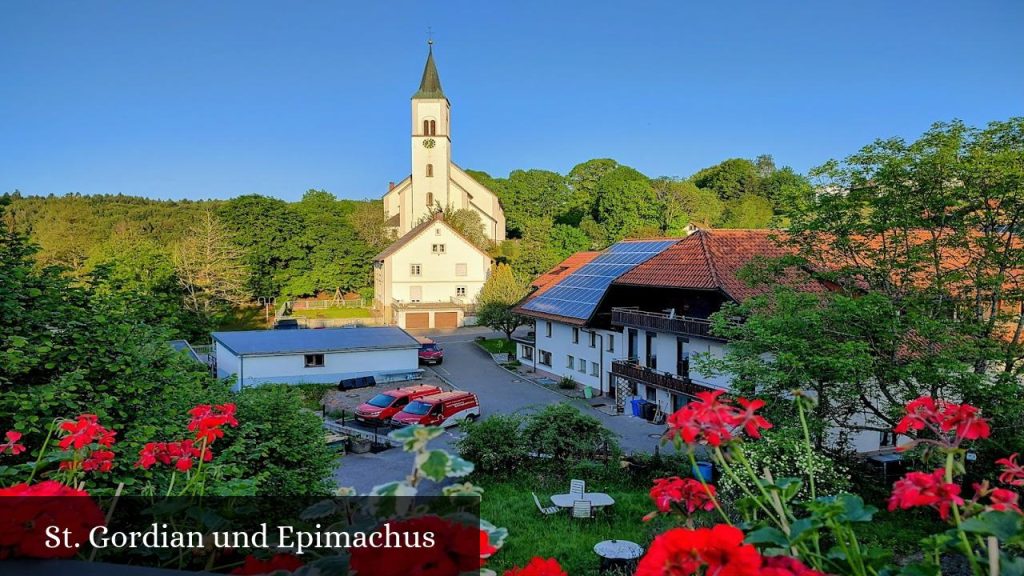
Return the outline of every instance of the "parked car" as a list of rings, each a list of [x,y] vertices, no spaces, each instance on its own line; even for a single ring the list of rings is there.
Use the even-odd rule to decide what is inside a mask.
[[[391,418],[408,405],[410,401],[426,396],[435,395],[443,392],[439,387],[431,385],[416,385],[382,392],[356,408],[355,419],[361,422],[371,424],[386,424],[390,422]]]
[[[416,424],[447,427],[457,424],[463,420],[472,420],[478,418],[481,413],[477,396],[469,392],[453,391],[423,397],[411,402],[392,418],[392,423],[397,426]]]
[[[437,343],[429,338],[419,337],[420,349],[418,353],[419,363],[424,364],[442,364],[444,357],[444,349]]]

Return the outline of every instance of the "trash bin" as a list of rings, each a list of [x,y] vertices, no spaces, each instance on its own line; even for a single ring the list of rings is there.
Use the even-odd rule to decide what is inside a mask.
[[[702,479],[708,483],[713,482],[713,466],[711,462],[702,461],[698,461],[692,470],[693,477],[698,480]]]
[[[593,388],[589,386],[584,385],[584,397],[587,399],[591,399],[593,396]]]
[[[643,418],[649,421],[653,421],[658,406],[654,403],[645,401],[643,408]]]
[[[643,405],[647,402],[643,399],[639,398],[635,398],[631,400],[632,412],[633,417],[641,417],[643,414]]]

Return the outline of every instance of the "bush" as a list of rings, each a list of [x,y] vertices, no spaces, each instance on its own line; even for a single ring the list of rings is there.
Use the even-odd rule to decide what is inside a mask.
[[[292,495],[326,495],[332,492],[331,478],[336,457],[326,444],[322,422],[318,415],[302,408],[303,392],[287,385],[266,385],[243,390],[236,396],[238,427],[231,435],[234,441],[226,456],[230,456],[230,463],[242,466],[242,477],[255,479],[257,494]]]
[[[298,390],[302,397],[304,405],[309,408],[318,410],[322,407],[324,398],[328,392],[337,388],[336,384],[309,383],[309,384],[292,385],[294,389]]]
[[[550,464],[563,469],[582,460],[599,460],[603,457],[616,458],[619,454],[618,444],[613,434],[608,430],[594,417],[582,414],[579,410],[567,403],[547,405],[543,410],[531,416],[528,420],[522,432],[523,442],[536,452],[551,457]]]
[[[464,458],[475,463],[477,470],[484,473],[507,473],[523,466],[529,456],[527,446],[521,438],[522,417],[515,415],[494,415],[478,422],[464,421],[461,426],[466,435],[457,443],[459,454]]]
[[[804,485],[798,496],[805,499],[809,498],[809,490],[806,473],[813,470],[818,494],[836,494],[850,489],[850,480],[848,472],[843,466],[827,456],[818,452],[808,453],[801,431],[796,428],[777,428],[763,432],[761,440],[744,444],[744,452],[752,468],[760,474],[767,466],[774,478],[792,477],[803,478]],[[719,488],[723,496],[728,499],[735,499],[743,495],[729,476],[723,474],[719,479]]]
[[[571,376],[567,376],[562,378],[559,382],[559,388],[565,390],[572,390],[576,388],[577,384],[575,380]]]

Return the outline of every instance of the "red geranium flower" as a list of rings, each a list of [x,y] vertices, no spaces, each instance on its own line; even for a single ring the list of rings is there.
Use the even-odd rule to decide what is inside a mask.
[[[8,430],[5,435],[7,442],[0,444],[0,454],[2,454],[6,451],[10,451],[11,455],[17,455],[25,451],[25,446],[17,442],[22,438],[22,433],[12,430]]]
[[[702,442],[714,447],[730,442],[734,438],[733,431],[741,427],[751,438],[760,438],[760,429],[767,429],[773,427],[766,419],[754,412],[764,406],[764,401],[758,400],[737,399],[741,408],[719,399],[724,391],[710,391],[697,393],[697,400],[688,404],[668,417],[667,421],[669,429],[665,437],[670,438],[680,437],[683,442],[691,445]]]
[[[653,487],[650,491],[650,496],[658,510],[664,514],[672,510],[673,504],[677,504],[689,514],[693,514],[698,509],[709,511],[715,507],[712,498],[716,494],[714,486],[710,485],[706,487],[696,480],[691,478],[682,479],[677,477],[655,479]]]
[[[90,530],[105,523],[104,515],[86,491],[70,488],[54,481],[45,481],[31,486],[24,483],[0,490],[0,508],[4,509],[0,517],[0,557],[64,558],[74,556],[78,551],[78,546],[87,543]],[[46,528],[57,525],[61,531],[68,530],[67,547],[63,538],[60,546],[52,548],[47,547]]]
[[[812,569],[803,564],[800,560],[786,556],[772,556],[762,558],[762,567],[757,576],[826,576],[823,573]]]
[[[74,421],[64,421],[59,428],[64,435],[58,445],[63,450],[80,450],[93,443],[97,443],[108,448],[113,445],[116,432],[106,429],[98,423],[98,417],[93,414],[82,414]]]
[[[234,415],[236,410],[235,404],[230,403],[215,406],[207,405],[198,405],[188,412],[192,417],[187,430],[195,432],[197,441],[206,441],[209,445],[217,438],[223,437],[224,433],[222,427],[226,425],[236,427],[238,423]]]
[[[942,519],[947,519],[951,505],[961,505],[965,502],[960,496],[960,487],[955,484],[944,482],[944,470],[938,469],[931,473],[917,472],[911,472],[895,483],[889,502],[888,510],[892,511],[898,508],[904,510],[916,507],[929,506],[937,509]]]
[[[525,567],[515,567],[505,572],[503,576],[568,576],[556,559],[552,558],[546,559],[539,557],[533,557]]]
[[[640,560],[635,576],[688,576],[696,574],[703,567],[701,574],[720,576],[749,576],[757,574],[761,564],[761,558],[754,546],[742,544],[744,533],[735,527],[719,524],[710,529],[702,528],[693,530],[679,528],[670,530],[656,537],[645,556]]]
[[[1003,471],[998,478],[1001,483],[1017,487],[1024,486],[1024,465],[1017,464],[1018,453],[1013,453],[1008,457],[997,460],[996,463],[1003,467]]]
[[[432,515],[407,519],[390,521],[391,533],[401,535],[403,546],[386,548],[374,547],[349,547],[351,569],[361,576],[405,576],[411,574],[423,576],[441,576],[478,571],[484,562],[484,558],[494,552],[488,541],[486,549],[482,548],[483,539],[479,526],[457,522]],[[434,544],[428,547],[424,536],[428,533],[433,533]],[[420,547],[413,545],[418,539]]]
[[[930,397],[921,397],[908,403],[905,408],[907,413],[893,430],[900,434],[928,429],[941,439],[942,444],[957,446],[964,440],[974,440],[987,438],[990,434],[990,427],[987,420],[980,416],[980,412],[976,407],[966,404],[957,404],[938,401]],[[949,437],[950,432],[954,433]]]
[[[140,451],[140,456],[136,466],[144,469],[148,469],[155,464],[172,465],[179,471],[185,472],[191,469],[195,460],[201,459],[205,462],[211,461],[213,457],[212,450],[208,447],[204,449],[198,446],[191,440],[184,440],[176,442],[147,443]]]
[[[290,573],[304,566],[304,563],[297,557],[291,554],[279,553],[266,560],[258,558],[252,555],[246,556],[244,564],[231,572],[231,574],[252,576],[268,574],[272,574],[278,572],[286,572]]]
[[[1018,513],[1022,513],[1019,503],[1019,496],[1015,491],[999,488],[993,488],[989,495],[990,503],[989,508],[996,511],[1014,511]]]

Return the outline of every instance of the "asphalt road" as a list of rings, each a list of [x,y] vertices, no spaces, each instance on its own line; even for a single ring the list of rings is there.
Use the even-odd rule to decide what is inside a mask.
[[[500,413],[529,413],[556,402],[571,402],[581,410],[597,418],[618,436],[621,447],[627,452],[642,451],[649,452],[653,451],[665,427],[651,424],[641,419],[622,415],[612,416],[592,408],[582,400],[574,400],[510,373],[494,363],[488,354],[473,343],[477,336],[497,337],[499,335],[479,328],[468,328],[449,334],[431,336],[445,348],[445,359],[442,365],[426,367],[457,388],[476,393],[480,399],[482,417]],[[342,458],[335,475],[338,485],[355,487],[361,494],[367,492],[374,486],[405,477],[412,469],[412,458],[397,448],[376,454],[349,454]],[[458,428],[454,427],[433,443],[435,447],[452,448],[459,435]],[[434,491],[437,486],[425,485],[423,491]]]

